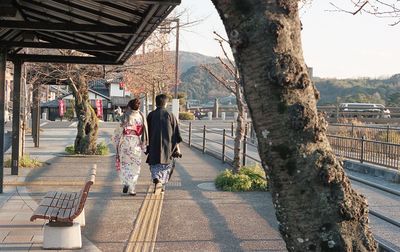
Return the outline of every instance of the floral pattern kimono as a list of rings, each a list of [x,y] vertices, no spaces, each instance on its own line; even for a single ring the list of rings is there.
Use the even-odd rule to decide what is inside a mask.
[[[116,149],[116,168],[122,185],[129,186],[130,191],[134,191],[140,174],[141,164],[141,156],[142,150],[147,144],[147,124],[144,115],[139,111],[128,111],[123,117],[121,124],[115,129],[112,139]]]

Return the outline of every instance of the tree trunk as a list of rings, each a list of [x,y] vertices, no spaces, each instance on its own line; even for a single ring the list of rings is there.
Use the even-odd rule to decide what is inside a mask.
[[[76,84],[72,82],[70,85],[75,99],[75,110],[78,118],[77,135],[75,141],[74,147],[77,154],[93,155],[96,153],[96,149],[98,132],[98,119],[96,114],[89,100],[87,83],[83,77],[79,77]]]
[[[244,100],[241,88],[239,84],[235,84],[235,89],[236,100],[238,108],[238,112],[237,123],[235,139],[234,144],[234,152],[233,167],[233,171],[234,173],[238,173],[240,169],[241,165],[241,160],[240,155],[241,145],[243,138],[245,129],[244,112]]]
[[[317,114],[316,104],[319,94],[309,76],[303,57],[300,32],[301,25],[298,13],[298,0],[288,0],[264,1],[260,0],[212,0],[216,7],[224,23],[241,77],[245,96],[250,112],[258,140],[259,153],[268,176],[280,232],[289,251],[376,251],[377,247],[368,225],[368,207],[365,197],[356,193],[351,187],[342,167],[342,163],[338,161],[329,144],[326,134],[327,125],[323,117]]]

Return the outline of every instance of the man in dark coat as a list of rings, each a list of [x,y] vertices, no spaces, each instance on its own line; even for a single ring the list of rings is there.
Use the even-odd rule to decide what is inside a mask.
[[[182,140],[177,120],[174,115],[166,110],[167,103],[168,99],[166,95],[161,94],[156,97],[156,103],[157,109],[149,113],[147,117],[149,140],[147,163],[151,166],[150,167],[153,182],[155,185],[155,193],[160,192],[162,187],[167,183],[171,172],[172,164],[172,158],[181,155],[180,152],[179,144]]]

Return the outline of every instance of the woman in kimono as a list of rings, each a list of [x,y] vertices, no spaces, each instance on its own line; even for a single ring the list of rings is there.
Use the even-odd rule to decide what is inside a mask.
[[[120,180],[123,186],[123,193],[126,194],[129,190],[129,195],[136,196],[136,186],[140,172],[141,166],[141,157],[142,151],[147,145],[148,135],[146,117],[139,111],[140,103],[139,99],[136,98],[128,102],[127,110],[122,117],[122,120],[119,126],[114,133],[113,139],[116,149],[116,169],[119,175]]]

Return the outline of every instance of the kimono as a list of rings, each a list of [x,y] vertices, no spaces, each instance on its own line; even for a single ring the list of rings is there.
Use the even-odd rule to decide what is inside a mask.
[[[116,168],[122,185],[129,186],[130,191],[134,191],[139,177],[141,166],[141,156],[142,150],[147,144],[147,124],[144,115],[139,111],[128,111],[123,116],[121,124],[116,128],[112,139],[116,149]]]
[[[172,161],[172,154],[177,146],[182,140],[177,120],[173,114],[169,112],[164,108],[159,107],[150,113],[147,118],[149,133],[149,141],[147,162],[150,166],[151,173],[153,181],[157,180],[164,184],[168,182],[170,171],[171,173]]]

